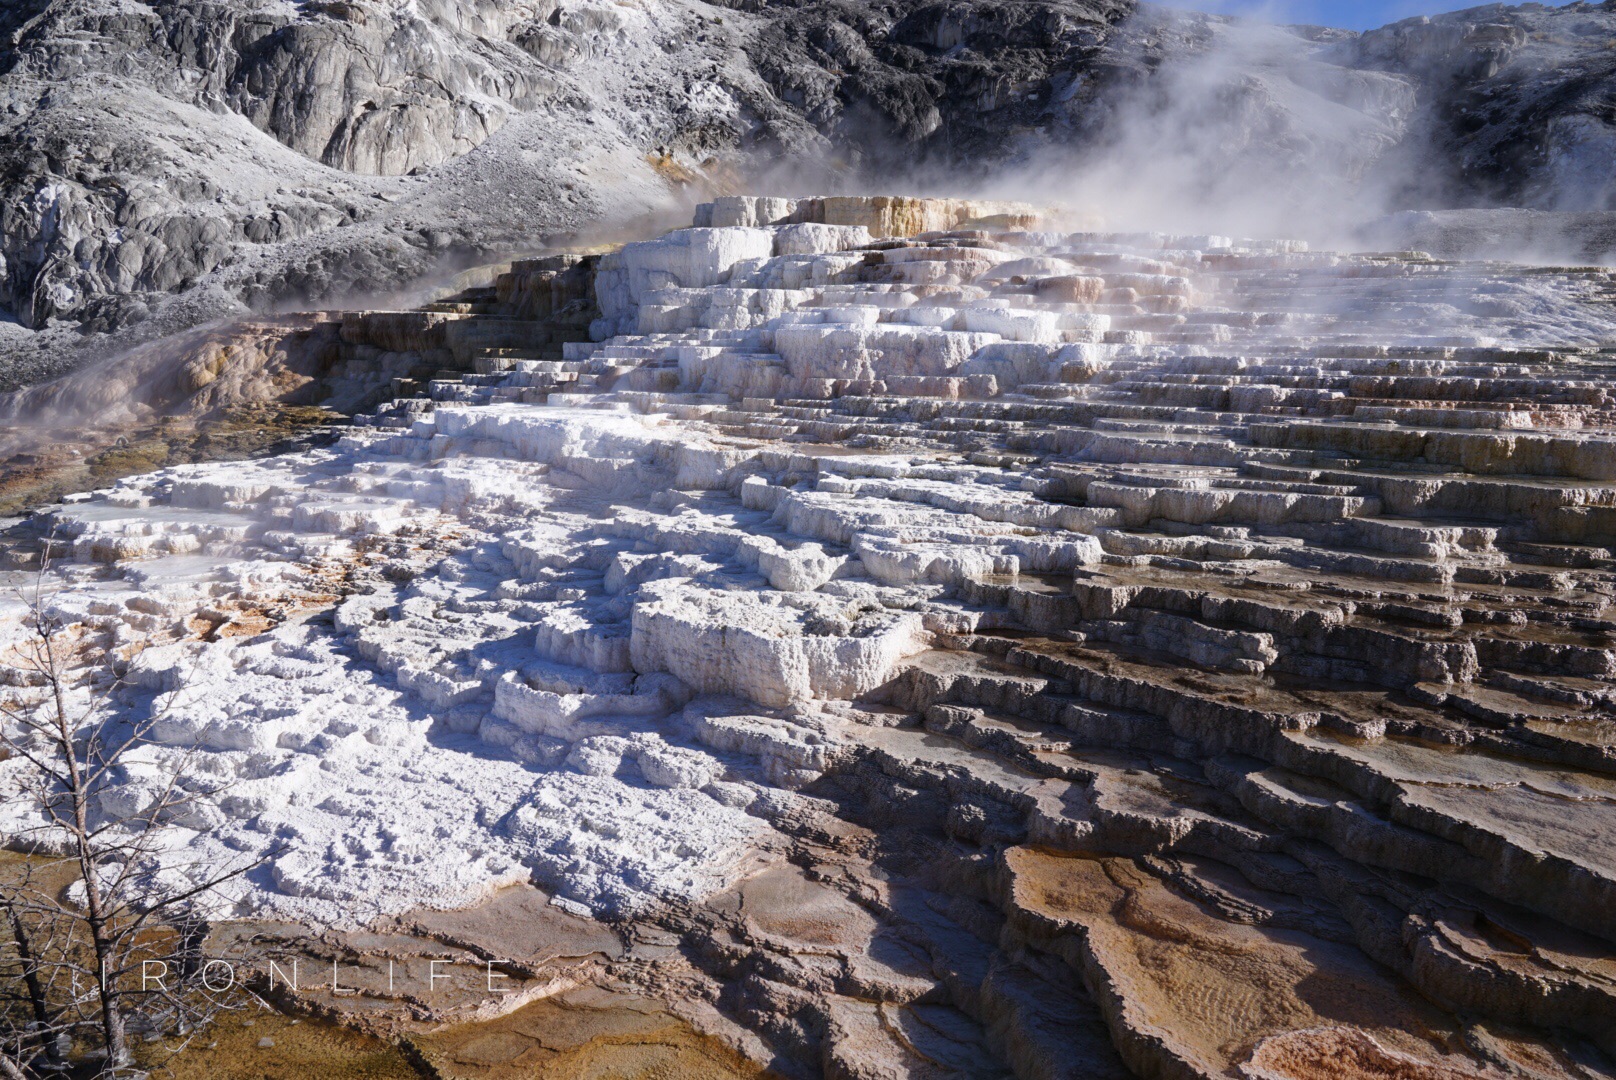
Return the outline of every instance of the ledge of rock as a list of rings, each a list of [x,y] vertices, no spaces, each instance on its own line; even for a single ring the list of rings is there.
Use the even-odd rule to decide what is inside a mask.
[[[189,822],[172,872],[232,852],[276,852],[267,875],[238,883],[228,914],[333,925],[357,944],[289,942],[288,949],[508,958],[528,1001],[589,986],[650,998],[745,1059],[787,1076],[1585,1078],[1614,1075],[1616,918],[1616,277],[1604,269],[1537,269],[1202,235],[1106,233],[1039,207],[943,200],[743,198],[703,206],[693,228],[595,255],[514,264],[495,286],[419,311],[354,313],[286,331],[327,336],[329,369],[395,395],[325,446],[256,460],[174,466],[71,497],[33,519],[70,552],[48,570],[51,610],[129,661],[111,708],[160,718],[154,762],[191,754],[231,784],[214,820]],[[382,968],[355,961],[376,995],[341,1007],[376,1026]],[[108,811],[150,798],[134,773],[106,791]],[[5,797],[0,831],[16,836],[37,809]],[[0,608],[0,634],[20,641],[25,611]],[[484,1014],[462,995],[438,1019]]]

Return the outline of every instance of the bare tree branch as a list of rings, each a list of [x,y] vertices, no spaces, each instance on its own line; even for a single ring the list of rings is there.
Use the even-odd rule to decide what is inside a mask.
[[[67,1065],[78,1071],[91,1062],[62,1060],[68,1046],[90,1042],[99,1049],[98,1076],[117,1077],[131,1069],[130,1033],[145,1034],[175,1052],[217,1013],[253,996],[238,988],[230,1000],[191,977],[203,968],[207,900],[221,888],[275,857],[276,851],[204,874],[186,867],[177,883],[161,871],[176,869],[163,842],[178,815],[207,804],[229,785],[199,785],[190,779],[201,738],[187,748],[164,748],[162,772],[136,811],[111,813],[102,795],[135,750],[155,743],[154,735],[174,697],[134,718],[115,704],[123,681],[111,650],[99,641],[94,626],[63,619],[47,604],[44,586],[52,538],[28,603],[28,640],[14,647],[25,692],[0,700],[0,753],[25,765],[25,796],[33,799],[39,817],[12,844],[54,853],[0,884],[0,932],[10,936],[0,944],[0,1080],[29,1080]],[[184,983],[145,979],[147,966],[155,962]],[[71,890],[39,887],[40,874],[71,878]]]

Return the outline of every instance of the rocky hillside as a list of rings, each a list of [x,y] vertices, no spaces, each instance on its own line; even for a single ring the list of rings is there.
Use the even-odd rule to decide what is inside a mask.
[[[1616,3],[1574,3],[1564,7],[1491,5],[1449,15],[1396,23],[1341,45],[1330,58],[1353,67],[1397,73],[1415,80],[1422,89],[1417,126],[1423,140],[1404,149],[1423,166],[1407,175],[1416,181],[1406,198],[1415,206],[1517,206],[1544,210],[1605,211],[1616,209],[1616,12]]]
[[[1354,188],[1371,178],[1416,209],[1497,201],[1551,209],[1605,209],[1610,197],[1613,5],[1511,11],[1498,5],[1356,36],[1337,31],[1267,29],[1116,0],[955,0],[753,0],[610,3],[599,0],[307,0],[28,0],[0,11],[0,380],[25,384],[140,341],[225,314],[401,289],[453,268],[679,208],[685,188],[722,188],[767,173],[776,188],[959,185],[1070,188],[1072,152],[1100,182],[1077,193],[1105,203],[1120,189],[1147,194],[1148,209],[1239,196],[1267,208],[1273,191]],[[1225,192],[1136,184],[1145,164],[1166,176],[1224,177]],[[1437,146],[1444,171],[1388,150]]]

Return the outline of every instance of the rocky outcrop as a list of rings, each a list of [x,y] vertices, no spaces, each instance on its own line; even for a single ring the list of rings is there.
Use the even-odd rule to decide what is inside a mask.
[[[227,898],[233,912],[338,926],[284,947],[366,988],[364,997],[302,992],[301,1004],[392,1031],[478,1016],[583,986],[645,996],[757,1065],[800,1076],[1593,1079],[1612,1072],[1616,790],[1616,415],[1611,272],[1314,251],[1299,242],[1093,231],[1025,206],[917,199],[732,198],[698,210],[703,225],[569,262],[513,265],[492,296],[342,320],[345,346],[470,360],[360,421],[334,445],[269,459],[169,468],[78,497],[34,521],[68,550],[46,573],[51,612],[128,660],[107,708],[154,720],[151,757],[231,780],[215,816],[176,837],[173,873],[244,851],[269,853],[265,870]],[[501,966],[517,996],[505,1000],[465,982],[441,1000],[388,984],[432,959]],[[109,782],[108,806],[151,797],[135,769]],[[0,798],[0,831],[17,836],[36,809]],[[0,608],[0,645],[26,634],[26,609]],[[0,761],[1,794],[23,767]]]
[[[0,185],[0,301],[22,325],[39,328],[58,318],[104,332],[141,322],[172,293],[194,293],[204,313],[286,298],[383,289],[409,282],[446,253],[516,248],[546,234],[623,216],[617,202],[671,203],[664,180],[752,148],[790,155],[863,140],[864,133],[841,132],[822,104],[786,91],[782,63],[795,71],[816,61],[775,48],[770,17],[718,12],[700,3],[654,12],[606,6],[452,4],[413,14],[366,3],[303,6],[166,3],[136,10],[90,2],[57,2],[13,18],[0,67],[8,108]],[[878,86],[908,78],[933,98],[944,92],[936,80],[876,66],[847,73],[846,98],[887,100]],[[1123,3],[1069,4],[1053,17],[1057,38],[1064,18],[1094,36],[1127,12]],[[937,128],[893,115],[899,151]],[[901,11],[864,23],[863,35],[883,35]],[[758,74],[746,56],[769,56],[777,87]],[[459,168],[441,168],[486,145],[486,151]],[[779,13],[779,21],[807,19],[806,13]]]
[[[539,246],[543,237],[644,214],[677,202],[674,179],[757,136],[788,152],[813,135],[774,100],[732,46],[744,17],[723,24],[702,4],[643,10],[603,6],[447,4],[406,12],[387,5],[159,4],[145,7],[62,0],[12,22],[0,56],[0,93],[7,103],[0,159],[0,304],[24,326],[38,328],[60,319],[94,332],[146,327],[101,343],[102,349],[252,306],[362,291],[379,294],[420,279],[431,267]],[[38,341],[7,334],[19,347],[96,348],[49,332]],[[39,371],[25,359],[18,381],[35,381]]]
[[[820,2],[655,5],[447,2],[406,8],[364,1],[311,4],[54,0],[8,7],[0,40],[0,372],[13,386],[216,317],[361,293],[381,297],[445,269],[542,247],[546,240],[672,209],[685,186],[720,187],[750,173],[856,190],[902,178],[1073,196],[1120,221],[1181,204],[1215,208],[1246,229],[1333,223],[1366,185],[1388,209],[1507,203],[1557,210],[1604,210],[1608,9],[1477,11],[1392,27],[1361,38],[1313,29],[1282,30],[1114,0]]]
[[[1115,25],[1135,10],[1133,0],[1050,0],[1013,4],[976,0],[942,3],[859,3],[848,0],[806,0],[777,7],[740,0],[726,0],[725,6],[773,15],[746,48],[757,70],[778,97],[793,106],[851,160],[888,172],[912,164],[916,152],[941,164],[990,171],[1007,156],[1021,156],[1017,142],[1048,127],[1051,102],[1082,70]]]
[[[1399,73],[1415,80],[1420,88],[1422,145],[1410,141],[1402,164],[1411,166],[1404,177],[1427,208],[1502,205],[1566,211],[1615,211],[1616,126],[1610,111],[1616,61],[1607,45],[1616,28],[1616,6],[1578,3],[1565,8],[1494,5],[1396,23],[1338,46],[1335,57],[1353,67]]]
[[[163,464],[261,453],[294,437],[320,437],[331,423],[424,388],[431,379],[502,370],[517,359],[560,361],[563,343],[585,341],[599,311],[594,294],[598,255],[571,254],[513,261],[488,285],[469,288],[420,310],[331,312],[229,320],[162,338],[58,379],[0,396],[0,504],[20,511]]]

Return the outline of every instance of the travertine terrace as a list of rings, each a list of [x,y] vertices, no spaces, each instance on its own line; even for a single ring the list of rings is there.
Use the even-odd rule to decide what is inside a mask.
[[[200,743],[199,775],[234,780],[216,815],[175,834],[191,854],[287,849],[241,887],[237,913],[351,927],[378,917],[475,906],[514,882],[573,933],[607,938],[560,954],[608,956],[597,976],[666,1000],[780,1074],[845,1077],[1609,1077],[1616,1050],[1616,654],[1612,602],[1616,509],[1616,281],[1609,272],[1440,262],[1416,253],[1336,254],[1215,236],[1116,235],[1031,207],[932,200],[725,198],[699,209],[697,226],[606,254],[520,263],[497,286],[420,312],[349,314],[337,330],[356,375],[428,360],[472,373],[418,383],[329,448],[255,462],[173,468],[71,501],[42,520],[72,547],[51,602],[130,658],[122,708],[167,710],[159,730],[174,754]],[[137,762],[105,793],[110,807],[147,799]]]

